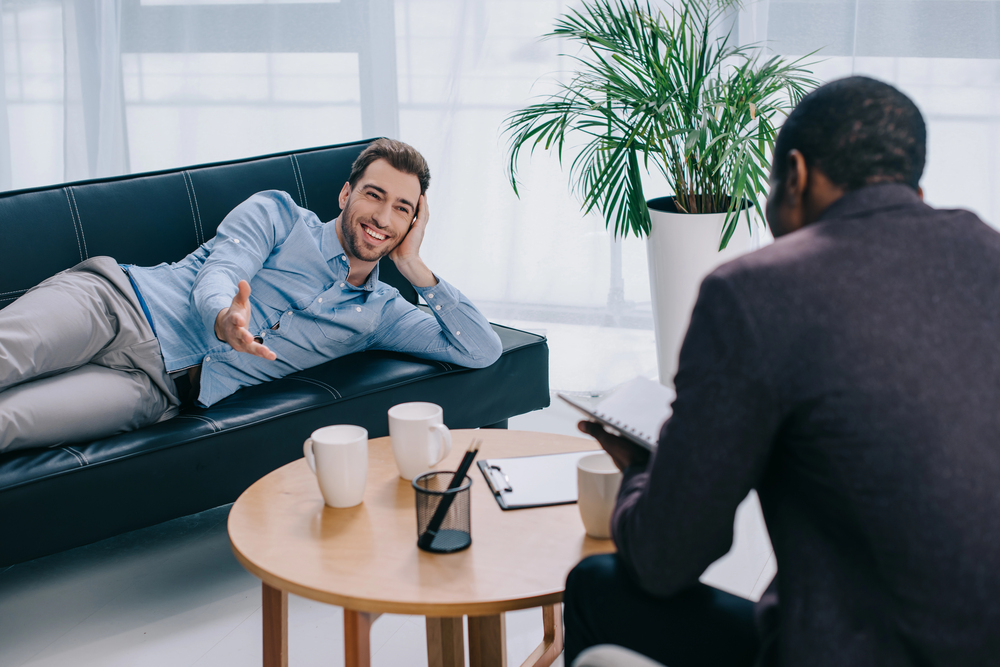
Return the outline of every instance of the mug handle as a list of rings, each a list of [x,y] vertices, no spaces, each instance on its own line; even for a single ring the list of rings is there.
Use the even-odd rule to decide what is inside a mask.
[[[431,424],[430,429],[438,435],[440,445],[438,449],[439,455],[435,457],[432,452],[428,465],[433,466],[450,454],[452,447],[452,441],[449,429],[444,424]]]
[[[303,448],[305,458],[311,471],[315,474],[316,470],[313,449],[313,440],[310,438],[305,441]]]

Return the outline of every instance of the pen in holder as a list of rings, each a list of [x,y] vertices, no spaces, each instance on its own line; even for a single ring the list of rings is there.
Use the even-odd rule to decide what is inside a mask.
[[[463,476],[455,488],[451,488],[456,472],[428,472],[413,480],[412,485],[416,492],[416,500],[418,547],[426,551],[437,553],[450,553],[467,548],[471,543],[470,492],[472,481],[468,476]]]
[[[424,550],[439,553],[449,553],[463,549],[471,545],[471,519],[469,507],[471,481],[466,475],[482,443],[481,439],[476,439],[470,445],[455,473],[439,472],[426,473],[413,481],[416,497],[418,528],[418,547]]]

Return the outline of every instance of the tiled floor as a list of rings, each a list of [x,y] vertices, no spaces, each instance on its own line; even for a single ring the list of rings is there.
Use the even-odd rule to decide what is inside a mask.
[[[225,528],[226,506],[0,571],[0,666],[63,667],[248,666],[261,664],[261,618],[260,583],[237,563],[230,550]],[[752,497],[742,505],[736,521],[736,538],[733,551],[710,568],[702,580],[748,597],[759,596],[774,571],[773,560],[756,499]],[[289,616],[290,662],[297,667],[343,665],[342,609],[290,595]],[[385,614],[373,625],[373,665],[420,667],[427,664],[423,618]],[[541,640],[541,615],[538,609],[507,614],[508,664],[519,665]],[[511,420],[511,428],[575,434],[576,413],[558,402],[548,409]]]

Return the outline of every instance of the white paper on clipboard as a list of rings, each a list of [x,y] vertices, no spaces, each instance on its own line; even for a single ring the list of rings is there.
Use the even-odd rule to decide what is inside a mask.
[[[601,450],[481,460],[477,464],[502,509],[513,509],[575,503],[578,497],[576,464],[581,457],[600,452]]]

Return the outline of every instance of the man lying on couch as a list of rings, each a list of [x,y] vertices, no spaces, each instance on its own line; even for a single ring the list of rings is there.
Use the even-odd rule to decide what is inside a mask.
[[[179,262],[149,267],[121,266],[110,257],[95,257],[47,279],[0,312],[0,452],[103,437],[161,421],[176,415],[182,400],[180,388],[190,387],[196,403],[206,408],[245,386],[270,381],[343,355],[367,349],[392,350],[475,368],[487,367],[500,357],[501,342],[481,313],[455,288],[436,277],[419,258],[419,250],[430,215],[425,195],[430,179],[427,163],[415,149],[401,142],[380,138],[360,153],[340,194],[341,216],[325,225],[311,211],[298,207],[286,192],[259,192],[235,208],[222,222],[215,236]],[[430,307],[431,316],[409,303],[393,288],[378,281],[378,261],[387,254]]]

